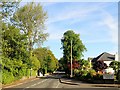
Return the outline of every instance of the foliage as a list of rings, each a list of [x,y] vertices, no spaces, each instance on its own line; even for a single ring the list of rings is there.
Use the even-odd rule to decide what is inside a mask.
[[[72,43],[72,59],[75,60],[79,60],[83,55],[83,53],[86,49],[82,42],[82,39],[81,41],[79,37],[81,36],[79,34],[75,34],[74,31],[70,30],[69,30],[65,32],[62,39],[61,40],[63,52],[63,57],[65,66],[67,65],[67,64],[71,59],[71,41]],[[65,67],[64,66],[64,68],[67,72],[68,68]]]
[[[107,68],[107,64],[102,61],[95,61],[97,62],[93,63],[93,69],[95,69],[97,71],[102,71],[102,70]]]
[[[11,24],[5,25],[3,22],[2,29],[2,42],[3,40],[2,45],[2,51],[4,52],[2,52],[5,57],[11,58],[15,57],[13,58],[19,59],[19,58],[23,59],[23,60],[27,58],[27,53],[26,48],[27,50],[26,46],[27,42],[27,37],[26,36],[21,34],[19,29],[14,26],[9,25]]]
[[[81,80],[88,80],[86,81],[91,80],[99,80],[103,79],[102,75],[98,74],[97,73],[94,69],[90,69],[87,71],[88,70],[84,70],[74,69],[74,74],[75,78],[77,78]]]
[[[12,21],[11,20],[14,13],[18,8],[19,6],[20,0],[16,1],[18,2],[14,1],[15,2],[7,1],[2,1],[1,4],[2,9],[1,12],[2,18],[2,22],[3,20],[5,24],[6,23],[12,24]]]
[[[72,66],[73,70],[76,69],[80,68],[80,63],[78,61],[74,60],[73,59]],[[69,71],[71,68],[71,62],[69,62],[68,65]]]
[[[83,70],[87,70],[88,71],[91,67],[90,68],[91,64],[90,66],[91,63],[87,60],[81,59],[83,60],[79,60],[80,66],[79,70],[80,69]]]
[[[119,69],[120,63],[119,61],[113,61],[110,63],[110,67],[114,69],[112,70],[115,70],[115,73],[116,75]]]
[[[40,61],[36,58],[38,57],[33,56],[30,58],[32,62],[32,69],[37,70],[40,68]]]
[[[14,77],[12,73],[13,72],[10,72],[6,70],[2,70],[2,82],[3,84],[7,84],[13,82],[14,81]]]
[[[55,57],[51,50],[50,50],[46,48],[38,48],[34,50],[33,53],[37,58],[39,60],[40,64],[40,68],[44,69],[48,68],[47,69],[48,72],[52,72],[56,70],[58,67],[58,61]]]
[[[16,11],[14,15],[13,16],[13,22],[21,29],[23,33],[27,35],[28,39],[28,48],[32,56],[32,51],[33,47],[36,43],[37,46],[37,44],[41,45],[46,39],[46,38],[48,35],[48,34],[43,32],[43,31],[45,27],[45,25],[44,24],[47,17],[47,13],[43,10],[43,7],[39,4],[38,4],[31,2],[32,3],[27,3],[29,4],[25,5]]]
[[[25,76],[29,77],[32,72],[33,77],[34,76],[36,75],[36,71],[42,66],[38,58],[39,54],[37,57],[32,54],[32,50],[34,45],[37,44],[41,44],[45,41],[48,34],[43,32],[43,31],[45,28],[44,23],[47,17],[47,13],[45,12],[44,12],[43,8],[40,4],[30,3],[20,8],[19,7],[19,3],[21,2],[1,2],[2,10],[0,11],[2,14],[2,27],[0,33],[1,37],[0,44],[2,44],[2,50],[0,47],[0,53],[2,53],[0,57],[2,60],[2,62],[0,62],[0,70],[1,68],[3,72],[2,73],[3,78],[2,79],[2,84],[5,84],[10,83],[16,80],[18,80]],[[45,57],[43,61],[45,60],[45,64],[47,61],[46,53],[44,51],[44,55]],[[56,68],[53,64],[51,64],[52,68]],[[31,68],[33,69],[31,73]],[[58,62],[54,60],[56,63]],[[54,59],[53,57],[52,59]]]
[[[59,66],[58,70],[60,71],[64,71],[64,66],[65,68],[64,64],[65,66],[64,61],[64,60],[65,59],[61,58],[60,59],[58,62],[58,66]]]

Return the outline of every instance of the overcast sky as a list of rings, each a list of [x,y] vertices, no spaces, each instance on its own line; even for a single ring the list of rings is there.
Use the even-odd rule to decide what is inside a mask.
[[[86,59],[89,57],[95,57],[103,52],[113,53],[115,54],[118,50],[118,46],[117,42],[118,38],[118,2],[107,2],[109,0],[105,0],[106,2],[94,2],[94,0],[90,1],[92,2],[87,2],[91,0],[87,0],[86,2],[73,2],[69,0],[67,1],[69,2],[64,2],[57,0],[58,2],[54,2],[54,0],[48,0],[52,2],[47,2],[48,1],[40,3],[43,5],[45,12],[46,10],[48,14],[48,18],[46,22],[46,28],[48,29],[45,31],[49,33],[49,36],[47,40],[44,44],[43,46],[49,47],[52,51],[53,53],[58,59],[63,56],[62,51],[60,49],[62,45],[61,44],[61,39],[63,35],[64,32],[68,30],[73,30],[75,33],[80,34],[80,38],[87,49],[87,52],[84,52],[84,57],[82,57]],[[25,4],[26,0],[23,0],[22,5]],[[118,0],[111,0],[113,1],[117,1]],[[35,1],[37,0],[33,0]],[[79,0],[75,0],[77,1]]]

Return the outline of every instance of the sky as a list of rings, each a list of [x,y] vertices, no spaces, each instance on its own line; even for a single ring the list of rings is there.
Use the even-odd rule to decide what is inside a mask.
[[[78,2],[74,2],[69,0],[65,2],[64,2],[57,0],[56,2],[53,0],[45,0],[44,2],[40,2],[43,7],[44,11],[47,11],[48,17],[45,24],[46,26],[46,30],[44,31],[49,33],[49,38],[48,36],[47,41],[44,42],[43,47],[49,47],[49,48],[53,53],[57,59],[60,59],[63,55],[63,53],[61,49],[60,49],[62,46],[61,42],[61,38],[62,38],[64,33],[68,30],[73,30],[76,34],[80,34],[80,38],[87,49],[87,51],[83,53],[84,55],[85,56],[81,58],[87,59],[89,57],[95,57],[104,52],[109,52],[107,53],[116,54],[114,53],[118,52],[118,4],[117,0],[113,0],[110,2],[107,1],[109,0],[105,0],[107,2],[96,2],[93,0],[87,0],[83,2],[79,2],[76,0]],[[22,5],[23,5],[28,1],[24,0],[22,1]],[[40,3],[37,1],[33,0],[37,3]]]

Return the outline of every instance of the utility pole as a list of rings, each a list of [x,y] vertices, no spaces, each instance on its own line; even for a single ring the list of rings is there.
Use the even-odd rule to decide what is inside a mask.
[[[71,42],[71,73],[70,77],[73,77],[73,73],[72,70],[73,72],[72,67],[72,39]]]

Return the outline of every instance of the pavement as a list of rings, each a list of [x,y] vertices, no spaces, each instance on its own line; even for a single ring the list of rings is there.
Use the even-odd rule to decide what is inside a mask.
[[[120,84],[96,84],[88,83],[80,81],[73,79],[61,78],[60,81],[62,83],[74,85],[82,85],[84,87],[88,86],[87,87],[89,86],[94,87],[115,87],[120,88]]]

